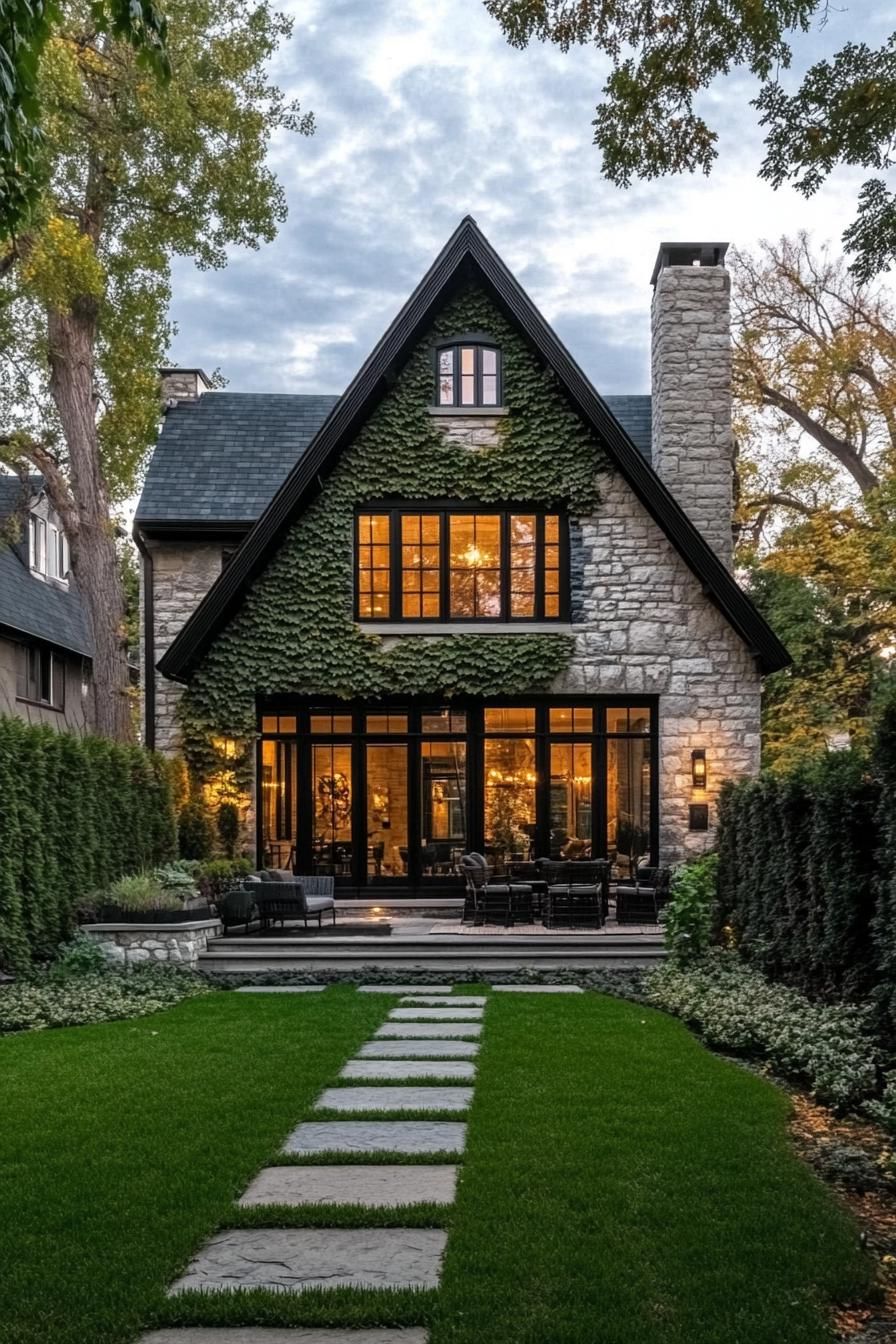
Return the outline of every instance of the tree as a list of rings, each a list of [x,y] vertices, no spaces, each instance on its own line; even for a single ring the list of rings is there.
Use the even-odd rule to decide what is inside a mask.
[[[896,644],[896,305],[882,285],[861,282],[825,249],[815,254],[806,235],[732,255],[734,363],[740,447],[738,466],[738,561],[748,572],[753,595],[794,656],[794,666],[766,682],[765,743],[769,760],[786,765],[822,746],[831,730],[865,736],[875,684]]]
[[[14,236],[40,193],[43,142],[40,127],[38,80],[39,61],[48,38],[61,18],[61,5],[50,0],[0,0],[0,149],[0,237]],[[162,79],[170,77],[170,67],[167,52],[167,22],[163,13],[149,0],[95,0],[91,7],[91,20],[99,33],[110,34],[131,43],[144,65]]]
[[[167,319],[170,259],[174,254],[193,256],[200,267],[223,267],[229,245],[255,246],[273,237],[286,212],[282,190],[264,162],[270,136],[280,128],[309,134],[313,124],[268,81],[265,64],[292,27],[264,1],[250,10],[238,0],[174,0],[170,7],[172,80],[166,85],[148,76],[130,43],[97,31],[90,0],[73,0],[45,47],[40,65],[38,95],[48,167],[46,185],[28,231],[13,240],[0,293],[0,456],[12,466],[28,463],[44,476],[47,493],[69,536],[73,571],[88,610],[94,637],[93,694],[96,731],[122,739],[130,733],[123,596],[110,511],[132,493],[159,417],[157,374],[171,334]]]
[[[787,94],[779,77],[791,64],[790,36],[808,33],[813,18],[827,16],[827,0],[764,0],[763,4],[707,7],[699,0],[493,0],[483,0],[513,46],[524,48],[532,38],[553,42],[562,49],[592,43],[611,60],[611,68],[596,115],[594,140],[602,152],[604,174],[612,183],[626,188],[634,178],[650,179],[670,173],[700,170],[708,174],[717,156],[717,133],[694,107],[698,94],[736,67],[746,67],[761,85],[752,104],[766,133],[766,154],[759,175],[777,188],[786,181],[807,197],[818,191],[836,165],[846,164],[884,173],[892,167],[896,128],[896,33],[878,50],[861,43],[848,43],[836,54],[809,67],[795,93]],[[857,276],[863,280],[892,265],[896,253],[896,197],[882,177],[870,177],[860,189],[856,219],[843,236]]]

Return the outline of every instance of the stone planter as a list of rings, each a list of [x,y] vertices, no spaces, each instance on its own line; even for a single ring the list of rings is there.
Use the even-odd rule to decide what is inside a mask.
[[[126,967],[154,961],[195,969],[199,956],[206,948],[210,939],[220,936],[222,929],[221,921],[214,917],[196,919],[196,911],[173,913],[189,915],[190,919],[170,919],[166,922],[151,920],[138,923],[133,920],[117,920],[83,925],[80,930],[98,943],[109,960],[117,965]],[[167,912],[149,912],[153,914],[171,913]]]
[[[144,925],[193,923],[214,918],[210,905],[206,904],[180,910],[132,910],[112,904],[105,904],[98,910],[98,922],[105,924],[127,924]]]

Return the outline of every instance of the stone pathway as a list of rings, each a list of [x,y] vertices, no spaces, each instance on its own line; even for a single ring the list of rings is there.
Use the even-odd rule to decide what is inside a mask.
[[[455,1196],[459,1168],[444,1158],[464,1152],[466,1122],[447,1119],[378,1119],[377,1112],[465,1112],[471,1104],[486,997],[453,994],[444,986],[362,986],[360,992],[395,993],[399,1001],[375,1034],[341,1070],[338,1085],[324,1089],[315,1103],[315,1110],[345,1112],[347,1119],[301,1121],[283,1143],[283,1155],[326,1155],[326,1164],[271,1166],[260,1171],[238,1201],[241,1207],[354,1205],[360,1208],[392,1208],[422,1203],[449,1205]],[[293,1293],[331,1287],[431,1289],[438,1286],[447,1233],[439,1228],[363,1227],[282,1228],[227,1228],[209,1239],[169,1290],[171,1297],[193,1289],[213,1294],[243,1287]],[[280,1329],[257,1327],[192,1328],[150,1331],[140,1344],[426,1344],[426,1331],[419,1329]],[[320,986],[246,986],[242,992],[311,992]],[[402,1164],[402,1157],[430,1154],[444,1160],[433,1164]],[[368,1165],[338,1159],[366,1153],[379,1155],[381,1162]]]

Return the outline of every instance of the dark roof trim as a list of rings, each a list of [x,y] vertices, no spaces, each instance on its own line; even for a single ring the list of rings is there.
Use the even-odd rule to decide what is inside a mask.
[[[41,646],[49,649],[69,659],[82,661],[93,664],[93,657],[91,653],[56,641],[43,635],[35,634],[13,625],[0,624],[0,637],[13,643],[25,646]]]
[[[216,540],[230,540],[242,538],[253,526],[255,519],[237,520],[221,520],[211,519],[183,520],[149,519],[140,518],[135,520],[133,534],[135,541],[138,537],[162,540],[191,539]]]
[[[241,546],[159,662],[158,669],[168,678],[185,681],[217,634],[239,605],[246,587],[261,570],[283,531],[313,494],[359,426],[387,390],[403,360],[451,283],[471,261],[498,301],[558,377],[576,409],[594,429],[625,479],[759,662],[762,671],[771,672],[790,663],[786,649],[658,477],[470,216],[463,220],[366,361]]]

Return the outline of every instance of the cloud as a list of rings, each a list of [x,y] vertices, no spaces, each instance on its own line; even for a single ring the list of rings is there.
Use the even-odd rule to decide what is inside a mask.
[[[853,215],[857,184],[865,174],[841,169],[811,202],[787,188],[775,193],[756,179],[763,147],[748,105],[754,85],[736,75],[705,95],[720,136],[720,163],[710,178],[675,177],[619,191],[601,178],[590,125],[607,65],[593,48],[564,53],[539,43],[522,52],[511,49],[479,0],[434,5],[420,0],[294,0],[295,32],[273,62],[276,81],[316,115],[318,130],[312,139],[278,135],[272,147],[272,163],[286,190],[291,215],[274,243],[256,253],[235,251],[225,271],[199,273],[186,261],[175,265],[173,315],[179,329],[171,355],[180,364],[222,368],[233,390],[338,392],[346,385],[462,216],[471,213],[600,390],[610,393],[648,390],[649,278],[659,242],[670,239],[728,239],[742,246],[803,227],[836,240]],[[843,44],[854,22],[848,13],[832,12],[826,28],[796,42],[800,66]],[[882,13],[868,19],[870,42],[890,21]]]

